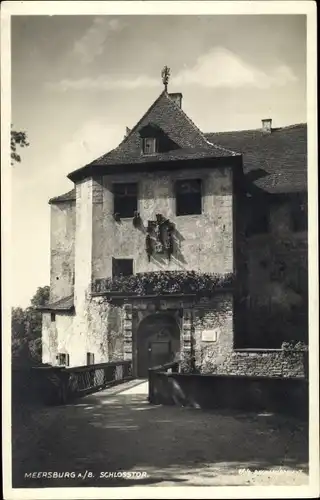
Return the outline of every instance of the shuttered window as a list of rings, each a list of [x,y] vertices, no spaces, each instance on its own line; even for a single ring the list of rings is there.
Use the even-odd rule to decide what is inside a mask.
[[[185,215],[202,214],[202,204],[201,183],[201,179],[194,179],[192,180],[185,180],[177,181],[175,185],[176,207],[176,215],[178,216]]]
[[[69,366],[70,362],[69,354],[63,353],[59,353],[56,358],[59,366]]]
[[[114,205],[114,214],[118,214],[119,218],[133,217],[137,210],[138,198],[138,194],[137,183],[118,183],[113,185]]]

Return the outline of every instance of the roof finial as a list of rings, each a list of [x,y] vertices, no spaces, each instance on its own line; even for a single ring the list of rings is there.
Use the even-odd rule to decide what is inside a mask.
[[[165,91],[167,91],[168,81],[169,83],[170,72],[170,68],[168,66],[164,66],[161,73],[163,83],[165,87]]]

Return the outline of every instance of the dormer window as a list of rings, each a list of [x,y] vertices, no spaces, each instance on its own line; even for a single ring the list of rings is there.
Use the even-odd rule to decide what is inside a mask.
[[[143,147],[143,153],[146,155],[156,154],[156,138],[144,138],[142,139],[143,143],[142,145]]]

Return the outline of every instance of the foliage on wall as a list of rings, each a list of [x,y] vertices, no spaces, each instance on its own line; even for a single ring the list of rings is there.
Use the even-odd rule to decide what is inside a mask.
[[[98,279],[93,283],[93,293],[113,292],[119,294],[125,294],[142,296],[145,295],[180,294],[192,294],[209,295],[218,290],[231,287],[234,280],[233,274],[198,273],[194,271],[158,271],[160,272],[140,273],[129,276],[122,276],[114,278]]]
[[[308,346],[304,343],[305,342],[292,340],[292,341],[283,342],[282,344],[282,348],[284,351],[297,352],[307,352],[308,350]]]
[[[190,373],[197,373],[196,366],[196,361],[195,356],[192,350],[188,351],[183,350],[175,354],[174,358],[174,362],[177,362],[179,365],[178,371],[185,374]]]

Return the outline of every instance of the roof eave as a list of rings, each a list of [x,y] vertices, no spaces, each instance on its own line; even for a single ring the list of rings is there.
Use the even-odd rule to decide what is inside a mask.
[[[76,182],[82,179],[92,176],[92,172],[94,167],[90,164],[88,164],[68,174],[67,177],[69,179],[73,182]]]
[[[69,191],[61,195],[54,197],[50,198],[48,202],[49,204],[53,204],[71,202],[75,202],[76,198],[75,192],[75,188],[74,188]]]
[[[61,199],[51,198],[50,200],[49,198],[48,204],[52,205],[52,204],[69,203],[73,203],[77,200],[75,198],[73,199]]]
[[[73,312],[75,308],[74,305],[66,307],[52,306],[51,308],[50,305],[46,305],[48,306],[39,306],[35,308],[37,310],[43,312]]]
[[[217,164],[226,161],[232,160],[231,166],[238,165],[238,161],[233,160],[240,160],[242,164],[242,155],[233,153],[228,156],[210,156],[202,158],[195,158],[160,160],[145,162],[109,164],[89,164],[68,174],[68,178],[74,182],[76,182],[95,175],[106,175],[115,173],[144,172],[150,168],[150,164],[153,168],[155,167],[160,170],[164,168],[164,166],[169,164],[175,167],[171,169],[181,169],[181,165],[188,166],[185,164],[189,163],[189,165],[193,162],[204,162],[213,161]],[[97,168],[101,171],[96,172]]]

